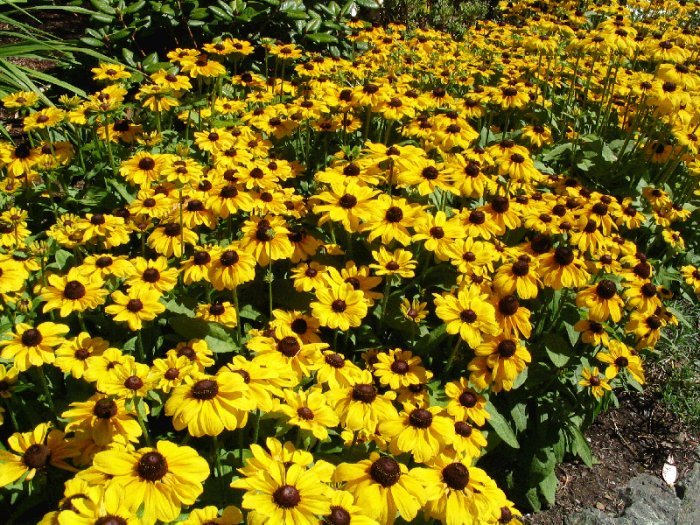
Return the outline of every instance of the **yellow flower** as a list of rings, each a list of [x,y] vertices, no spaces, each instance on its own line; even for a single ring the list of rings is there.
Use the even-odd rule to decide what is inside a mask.
[[[447,325],[446,329],[449,334],[458,334],[471,348],[475,348],[481,343],[484,334],[497,335],[499,330],[495,315],[495,309],[488,301],[488,295],[481,293],[480,289],[475,286],[464,286],[458,291],[457,296],[451,295],[441,296],[435,293],[436,315]]]
[[[70,404],[70,408],[62,413],[61,417],[67,421],[65,429],[67,432],[76,431],[81,431],[89,433],[94,442],[99,446],[105,446],[113,442],[116,436],[120,436],[132,442],[137,442],[142,433],[141,427],[133,414],[126,411],[124,399],[114,399],[103,394],[95,394],[84,402],[75,402]]]
[[[284,401],[279,404],[278,410],[286,416],[287,423],[298,427],[303,430],[310,431],[316,439],[323,441],[328,439],[328,429],[335,427],[339,424],[339,419],[335,412],[328,406],[325,395],[319,390],[314,389],[307,392],[302,391],[294,392],[290,390],[284,390]]]
[[[221,434],[224,430],[233,430],[244,427],[247,421],[248,411],[254,408],[253,402],[248,397],[244,396],[245,388],[243,377],[239,374],[225,372],[214,376],[200,375],[186,378],[184,383],[174,388],[172,393],[165,405],[165,415],[173,417],[173,425],[176,430],[181,430],[186,427],[191,435],[195,437],[200,437],[205,435],[214,436]]]
[[[409,472],[407,467],[388,456],[380,456],[374,451],[368,459],[355,463],[342,463],[335,469],[334,480],[338,482],[345,482],[343,488],[354,495],[357,505],[364,509],[368,516],[382,524],[393,525],[398,515],[408,522],[414,519],[421,507],[425,502],[425,495],[415,468]]]
[[[328,288],[320,288],[316,290],[316,301],[311,302],[312,315],[317,318],[322,326],[343,331],[347,331],[351,327],[359,327],[368,311],[368,306],[362,291],[358,291],[348,284],[332,285]]]
[[[66,470],[75,471],[65,460],[76,456],[76,452],[64,438],[64,433],[55,429],[51,429],[49,423],[41,423],[31,431],[23,433],[15,432],[8,440],[8,444],[11,451],[0,450],[0,487],[4,487],[16,481],[26,473],[25,480],[29,481],[33,479],[39,471],[44,471],[49,465]]]
[[[411,278],[415,275],[414,271],[417,263],[413,258],[412,253],[406,250],[400,249],[396,249],[393,253],[388,251],[383,246],[377,251],[373,251],[372,255],[376,263],[370,264],[369,267],[375,270],[375,274],[379,276],[389,276],[398,275],[404,278]]]
[[[457,524],[500,523],[501,507],[508,503],[505,495],[491,478],[481,469],[471,466],[470,460],[441,454],[432,463],[429,468],[415,468],[416,477],[422,483],[427,501],[426,511],[432,517],[440,520],[444,523]]]
[[[416,462],[423,463],[434,457],[448,445],[450,444],[454,436],[454,424],[450,418],[441,415],[443,407],[419,407],[409,403],[404,403],[402,412],[396,418],[383,421],[379,426],[379,431],[386,439],[391,439],[390,448],[392,454],[397,455],[408,452],[412,454]]]
[[[339,415],[341,422],[348,430],[355,431],[363,430],[369,433],[375,433],[378,424],[382,422],[396,417],[397,413],[392,403],[396,393],[391,391],[381,394],[375,386],[370,372],[365,370],[352,379],[351,386],[331,390],[326,394],[330,403],[334,405],[336,411]]]
[[[604,396],[606,391],[611,391],[612,389],[608,382],[607,378],[605,376],[601,376],[598,368],[593,366],[593,369],[585,368],[582,371],[582,378],[579,382],[579,386],[588,388],[590,392],[596,399],[600,399]]]
[[[165,306],[159,302],[161,295],[159,292],[143,287],[140,288],[130,288],[127,295],[120,291],[115,291],[110,295],[114,304],[105,307],[105,313],[113,316],[115,321],[122,322],[127,322],[130,330],[134,331],[142,329],[143,321],[151,321],[156,318],[159,314],[165,311]]]
[[[114,81],[123,79],[127,79],[131,77],[130,73],[126,71],[126,66],[120,64],[100,63],[99,67],[92,68],[91,71],[93,74],[93,80],[99,80]]]
[[[605,375],[606,379],[611,380],[621,373],[622,370],[626,370],[629,374],[638,384],[643,385],[645,381],[644,378],[644,371],[641,359],[638,353],[632,350],[623,343],[612,339],[609,344],[607,352],[600,352],[596,354],[596,359],[603,363],[609,364],[605,370]]]
[[[386,385],[393,390],[412,385],[418,385],[427,381],[427,372],[425,368],[421,366],[421,358],[417,356],[413,356],[412,352],[396,348],[387,353],[383,352],[378,353],[376,357],[378,362],[374,363],[373,373],[378,379],[381,384]]]
[[[104,303],[108,291],[101,287],[104,283],[98,274],[88,278],[80,274],[79,268],[71,268],[66,276],[50,275],[48,279],[48,286],[41,289],[41,298],[46,301],[42,311],[45,313],[59,308],[60,317],[66,317],[74,312],[81,312],[94,309]]]
[[[209,476],[209,465],[193,448],[161,440],[157,442],[156,448],[142,448],[136,451],[116,447],[99,453],[94,457],[93,466],[97,471],[109,476],[107,491],[111,488],[122,491],[125,504],[134,508],[142,507],[144,525],[153,525],[158,520],[168,522],[177,518],[183,505],[192,505],[203,490],[202,482]]]
[[[485,421],[490,418],[490,414],[486,410],[486,399],[468,386],[468,381],[463,377],[457,381],[449,382],[445,387],[445,393],[450,400],[447,406],[447,412],[459,421],[469,419],[479,426],[484,425]]]
[[[330,511],[330,503],[327,495],[330,490],[322,481],[314,468],[307,470],[297,464],[293,464],[288,467],[276,461],[265,470],[252,477],[238,479],[232,483],[232,487],[246,490],[242,500],[242,507],[250,510],[249,519],[250,523],[276,525],[292,525],[304,523],[316,523],[320,517],[327,515]]]
[[[28,370],[31,366],[40,366],[54,363],[55,359],[54,348],[66,342],[64,336],[70,331],[68,326],[51,322],[44,322],[35,327],[25,323],[19,323],[14,326],[15,334],[11,340],[0,341],[0,346],[4,347],[0,356],[4,359],[13,361],[14,368],[21,372]]]

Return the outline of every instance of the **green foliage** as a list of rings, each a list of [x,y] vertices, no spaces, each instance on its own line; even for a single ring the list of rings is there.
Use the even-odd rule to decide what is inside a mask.
[[[45,88],[55,86],[71,93],[84,96],[85,92],[78,86],[50,73],[37,69],[37,61],[49,61],[52,68],[67,68],[77,66],[87,57],[110,61],[108,57],[98,52],[65,41],[41,29],[41,23],[37,16],[49,10],[84,14],[90,11],[77,7],[35,6],[27,0],[8,0],[0,9],[0,97],[19,90],[35,92],[47,104],[53,104],[44,94]]]
[[[310,0],[90,0],[94,11],[90,16],[90,22],[81,41],[89,46],[109,50],[116,55],[123,55],[127,61],[133,61],[133,55],[142,58],[176,47],[197,46],[211,39],[224,36],[247,39],[256,43],[265,38],[303,44],[310,48],[329,51],[334,54],[347,53],[353,48],[342,38],[351,32],[347,24],[359,9],[370,10],[379,7],[374,0],[348,0],[344,2]]]
[[[474,23],[487,17],[489,12],[489,6],[487,0],[470,0],[465,2],[457,0],[436,0],[432,1],[420,0],[386,0],[383,5],[383,17],[386,22],[395,22],[402,23],[410,27],[429,27],[445,31],[457,37],[463,37],[465,33]]]

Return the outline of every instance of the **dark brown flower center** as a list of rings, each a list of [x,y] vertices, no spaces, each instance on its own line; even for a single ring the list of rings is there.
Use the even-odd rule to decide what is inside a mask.
[[[619,356],[615,361],[615,365],[619,368],[624,368],[628,366],[629,362],[628,358],[627,358],[623,356]]]
[[[345,194],[339,199],[339,203],[342,208],[346,209],[350,209],[357,205],[357,198],[350,194]]]
[[[431,412],[427,410],[422,408],[418,408],[413,410],[409,415],[409,422],[413,427],[420,428],[428,428],[432,424],[433,416]]]
[[[84,285],[79,282],[74,280],[67,283],[64,290],[64,298],[71,300],[78,300],[85,296],[86,292]]]
[[[168,368],[164,374],[164,378],[171,381],[177,379],[179,376],[180,371],[176,368]]]
[[[102,419],[109,419],[116,415],[118,411],[117,404],[113,400],[108,398],[104,398],[97,401],[93,409],[93,413],[97,418]]]
[[[404,375],[408,372],[410,368],[407,362],[401,359],[396,359],[391,365],[391,371],[395,373],[400,375]]]
[[[474,224],[479,225],[484,224],[486,220],[486,216],[484,212],[479,210],[475,210],[470,213],[470,214],[468,219],[471,224]]]
[[[308,329],[308,324],[305,320],[301,318],[297,318],[292,322],[290,326],[293,332],[300,335],[306,333]]]
[[[157,269],[153,268],[148,268],[143,272],[142,277],[144,281],[149,283],[153,283],[157,282],[160,278],[160,273]]]
[[[377,390],[375,386],[371,384],[358,384],[353,387],[352,396],[353,400],[358,401],[365,403],[372,403],[377,396]]]
[[[331,308],[332,310],[337,313],[341,313],[345,311],[347,307],[346,301],[339,299],[332,301]]]
[[[148,481],[155,482],[163,478],[168,472],[168,464],[166,458],[161,453],[154,451],[148,452],[142,456],[138,463],[137,468],[138,475],[143,479]]]
[[[460,317],[461,321],[465,322],[470,324],[476,321],[477,317],[477,314],[471,309],[465,309],[467,310],[463,310],[460,314]]]
[[[297,409],[297,415],[302,419],[307,420],[311,420],[314,418],[314,414],[312,410],[307,407],[301,407]]]
[[[43,338],[42,334],[38,330],[34,328],[30,328],[23,333],[21,337],[21,341],[24,346],[31,347],[38,346],[42,342]]]
[[[106,256],[100,256],[95,262],[96,267],[102,269],[106,268],[112,265],[113,261],[112,257]]]
[[[561,266],[567,266],[573,262],[575,257],[574,252],[570,248],[566,247],[558,247],[555,251],[554,258],[556,263]]]
[[[468,422],[460,421],[455,423],[454,427],[455,433],[462,437],[468,437],[472,435],[473,430],[472,426],[467,423]]]
[[[500,342],[497,347],[497,351],[502,358],[509,358],[516,354],[517,347],[516,343],[511,340],[507,339]]]
[[[216,397],[219,391],[218,383],[214,380],[210,379],[204,379],[196,382],[192,387],[191,391],[192,395],[195,399],[202,400],[210,400]]]
[[[478,400],[477,395],[469,391],[465,391],[459,396],[458,400],[461,405],[467,408],[472,408],[476,405]]]
[[[519,260],[513,264],[512,268],[512,272],[515,276],[522,277],[529,273],[529,265],[527,261]]]
[[[467,486],[469,482],[469,471],[467,467],[461,463],[453,463],[442,469],[442,477],[444,482],[453,490],[464,490]]]
[[[26,466],[31,469],[39,469],[45,467],[49,461],[51,456],[51,451],[48,446],[41,444],[33,444],[27,448],[23,456],[23,461]]]
[[[290,358],[296,356],[301,349],[301,347],[297,339],[291,336],[288,336],[281,339],[277,344],[277,350],[285,356]]]
[[[226,309],[225,306],[221,303],[213,303],[209,308],[209,312],[211,315],[218,316],[223,315]]]
[[[387,221],[391,223],[395,223],[400,222],[403,218],[403,212],[400,207],[392,206],[386,212],[385,217]]]
[[[655,285],[651,283],[646,283],[641,287],[641,291],[644,296],[649,298],[653,297],[657,295],[657,289]]]
[[[143,387],[144,384],[142,379],[135,375],[131,375],[125,380],[123,384],[125,388],[136,391]]]
[[[231,250],[227,250],[222,253],[220,257],[220,261],[221,265],[227,267],[231,266],[235,264],[239,261],[240,258],[236,251]]]
[[[155,166],[156,164],[154,159],[149,157],[145,157],[139,160],[138,167],[141,170],[147,171],[152,170]]]
[[[511,316],[517,313],[520,306],[517,297],[514,295],[508,295],[499,300],[498,306],[499,312],[505,316]]]
[[[142,301],[139,299],[132,299],[130,300],[129,300],[126,306],[127,310],[133,313],[140,311],[144,308]]]
[[[400,465],[394,459],[387,457],[383,457],[376,460],[370,467],[370,475],[374,481],[380,484],[384,487],[389,487],[394,485],[398,482],[401,475]]]
[[[596,293],[601,299],[608,300],[615,296],[616,292],[616,286],[614,282],[607,279],[602,279],[596,287]]]
[[[326,525],[350,525],[351,521],[351,516],[349,512],[343,508],[339,506],[331,506],[330,510],[330,514],[324,517],[323,524]]]
[[[341,354],[335,353],[329,353],[325,355],[324,359],[327,364],[334,368],[343,368],[345,363],[344,358]]]
[[[286,509],[293,508],[297,506],[301,500],[301,496],[298,490],[294,487],[290,485],[283,485],[277,488],[273,494],[273,501],[280,507]]]

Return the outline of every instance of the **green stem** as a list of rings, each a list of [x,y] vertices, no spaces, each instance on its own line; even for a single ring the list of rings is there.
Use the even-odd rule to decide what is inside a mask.
[[[138,396],[134,396],[133,400],[134,406],[134,410],[135,410],[138,422],[142,431],[142,434],[146,442],[147,446],[151,447],[151,438],[147,427],[144,420],[138,407],[140,401]]]
[[[57,416],[55,408],[47,380],[42,366],[37,367],[37,371],[39,379],[44,395],[52,413],[53,420],[57,422]]]
[[[386,278],[381,305],[381,312],[378,327],[377,335],[381,336],[383,326],[386,313],[386,308],[388,300],[391,283],[391,276],[387,276]]]
[[[7,414],[9,414],[10,420],[12,424],[15,431],[19,432],[20,430],[16,417],[16,414],[12,407],[12,404],[9,398],[8,399],[3,399],[4,406],[5,404]]]

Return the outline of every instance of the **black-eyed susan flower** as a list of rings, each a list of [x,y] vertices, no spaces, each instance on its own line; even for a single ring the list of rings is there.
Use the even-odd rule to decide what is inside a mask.
[[[77,455],[69,442],[65,440],[64,433],[56,429],[52,429],[49,423],[41,423],[31,431],[23,433],[16,432],[8,438],[8,445],[10,450],[0,450],[0,487],[4,487],[16,481],[23,476],[26,481],[32,480],[38,472],[43,472],[50,466],[70,471],[76,470],[65,461]]]
[[[145,397],[152,388],[153,384],[149,375],[150,370],[148,366],[131,359],[121,363],[117,364],[106,372],[105,376],[98,381],[99,389],[109,395],[124,398]]]
[[[399,248],[391,252],[387,250],[382,246],[378,251],[373,251],[372,256],[375,262],[369,265],[370,269],[374,270],[375,275],[380,276],[385,276],[390,279],[394,275],[407,279],[414,277],[415,273],[414,271],[417,263],[413,258],[413,254],[406,250]]]
[[[132,331],[140,330],[143,326],[143,321],[151,321],[165,311],[165,306],[160,301],[161,294],[158,291],[144,287],[139,288],[130,288],[127,294],[117,290],[110,295],[114,303],[105,307],[105,312],[113,317],[116,322],[126,322]]]
[[[343,488],[353,494],[358,505],[365,510],[368,516],[380,523],[392,525],[399,515],[406,521],[413,520],[425,501],[425,496],[415,469],[409,471],[405,465],[388,456],[381,456],[374,451],[368,459],[355,463],[341,463],[336,469],[334,476],[335,481],[344,483]]]
[[[388,245],[391,241],[395,240],[405,247],[411,243],[411,235],[408,229],[414,225],[420,206],[416,204],[409,203],[406,199],[390,197],[382,193],[376,200],[372,216],[368,218],[366,222],[361,225],[361,231],[369,233],[367,237],[368,243],[380,238],[384,245]]]
[[[276,409],[286,417],[287,423],[309,432],[316,438],[323,441],[328,439],[328,429],[336,427],[339,423],[339,419],[336,413],[328,404],[325,396],[320,389],[313,389],[307,392],[301,391],[296,392],[285,390],[283,400]]]
[[[423,463],[433,458],[452,441],[454,432],[454,424],[451,418],[441,415],[444,409],[438,406],[428,407],[416,406],[410,403],[404,403],[403,410],[397,417],[381,422],[379,428],[381,435],[391,440],[390,447],[392,454],[411,453],[416,462]]]
[[[605,371],[605,377],[609,380],[611,380],[620,374],[624,370],[640,385],[644,384],[644,372],[642,362],[638,353],[632,350],[623,343],[615,340],[611,340],[606,351],[600,352],[596,354],[596,359],[601,362],[607,364]]]
[[[177,283],[177,278],[178,272],[176,268],[169,268],[167,258],[161,256],[154,260],[140,257],[135,258],[132,262],[133,269],[126,280],[126,284],[131,287],[130,290],[144,290],[151,291],[162,294],[173,289]]]
[[[581,373],[581,378],[578,385],[585,388],[597,399],[601,399],[606,393],[613,390],[609,383],[607,378],[603,375],[600,374],[598,367],[593,367],[592,369],[584,368]]]
[[[457,420],[462,421],[468,419],[472,421],[479,426],[483,426],[485,422],[490,416],[486,409],[486,398],[476,392],[468,386],[468,380],[463,377],[456,381],[449,382],[445,387],[445,393],[450,400],[447,406],[447,412]]]
[[[477,388],[484,389],[490,386],[494,392],[507,391],[512,389],[515,380],[531,361],[531,356],[525,347],[520,344],[519,340],[508,338],[502,334],[496,337],[491,337],[474,349],[475,357],[468,365],[467,369],[471,372],[470,380]]]
[[[368,305],[363,293],[354,289],[351,285],[344,283],[339,285],[333,284],[326,288],[320,288],[315,291],[317,301],[311,302],[312,315],[319,320],[320,325],[335,329],[346,331],[351,327],[357,327],[361,325],[363,318],[367,315]]]
[[[352,431],[358,431],[363,430],[369,433],[374,433],[379,423],[396,417],[397,413],[392,403],[396,393],[391,391],[381,394],[374,384],[372,374],[365,369],[361,374],[353,378],[350,386],[329,391],[326,395],[330,403],[333,404],[343,426]]]
[[[178,386],[188,377],[198,371],[196,364],[191,361],[187,356],[174,353],[168,353],[164,359],[155,359],[151,368],[149,379],[155,389],[161,390],[165,393],[169,393],[174,387]]]
[[[227,506],[221,511],[216,507],[212,505],[203,508],[193,509],[186,520],[182,522],[182,525],[237,525],[243,523],[243,516],[240,509],[232,505]]]
[[[470,458],[463,459],[459,457],[441,454],[432,461],[429,468],[417,468],[416,473],[424,487],[427,503],[426,508],[429,515],[445,523],[462,524],[483,522],[484,523],[498,523],[501,516],[501,507],[507,503],[505,495],[491,478],[480,468],[472,467]]]
[[[209,270],[208,279],[212,284],[216,290],[232,290],[241,284],[251,281],[255,278],[255,257],[250,253],[242,249],[236,244],[232,244],[222,249],[215,249],[210,253],[211,261],[209,264]]]
[[[373,369],[373,373],[378,379],[381,384],[386,385],[393,390],[412,385],[424,383],[427,381],[427,370],[421,365],[422,361],[420,357],[412,355],[412,352],[397,348],[386,352],[381,352],[377,354],[375,363]]]
[[[77,268],[72,268],[65,276],[54,275],[48,276],[48,286],[41,289],[41,297],[45,302],[43,309],[44,313],[58,309],[61,317],[66,317],[74,312],[81,312],[94,309],[104,303],[108,291],[103,288],[104,282],[98,274],[86,279]]]
[[[74,338],[68,339],[56,349],[56,353],[55,366],[67,373],[78,379],[82,378],[87,367],[87,359],[92,356],[100,356],[109,346],[109,342],[99,337],[92,338],[88,332],[81,332]]]
[[[446,329],[449,334],[458,334],[472,348],[476,348],[482,341],[484,334],[497,335],[500,329],[496,321],[496,313],[494,307],[488,300],[488,295],[481,293],[480,289],[475,286],[464,286],[454,295],[449,294],[442,296],[435,294],[436,315],[446,324]]]
[[[579,292],[576,297],[576,305],[588,308],[588,318],[594,321],[600,322],[604,322],[610,319],[614,322],[620,321],[624,305],[622,298],[618,295],[616,283],[608,279],[602,279],[597,284]]]
[[[560,246],[553,251],[540,256],[537,270],[544,284],[557,290],[564,287],[571,288],[576,288],[584,286],[588,281],[589,275],[576,253],[570,247],[564,246]]]
[[[202,304],[198,305],[195,313],[197,318],[207,321],[221,324],[230,328],[236,327],[238,323],[238,317],[235,306],[231,302],[218,300],[208,304]]]
[[[182,505],[191,505],[203,491],[203,482],[209,475],[209,467],[206,461],[191,447],[177,445],[171,442],[162,440],[157,442],[155,448],[142,448],[134,451],[126,448],[117,447],[98,453],[93,460],[93,467],[99,472],[109,476],[107,490],[113,487],[124,494],[125,504],[137,508],[142,508],[143,522],[152,525],[158,520],[167,522],[175,519],[179,515]]]
[[[321,480],[315,469],[307,469],[297,464],[293,464],[288,467],[281,463],[276,462],[253,477],[241,478],[232,483],[232,487],[246,490],[242,502],[242,507],[251,510],[250,519],[256,523],[290,525],[298,523],[312,523],[330,512],[330,503],[327,497],[329,489]]]
[[[233,430],[243,427],[247,421],[248,411],[254,408],[252,400],[244,396],[245,389],[243,377],[239,374],[225,372],[215,376],[199,375],[192,377],[186,378],[184,383],[174,388],[165,406],[165,414],[173,417],[173,425],[177,431],[187,427],[189,433],[195,437],[200,437],[205,435],[216,436],[222,433],[224,429]]]
[[[62,413],[61,417],[67,421],[66,432],[77,431],[87,432],[98,446],[105,446],[113,442],[116,436],[121,436],[128,441],[137,442],[142,433],[141,428],[134,414],[125,409],[125,399],[112,398],[102,394],[95,394],[86,401],[71,403],[68,409]]]
[[[459,455],[469,458],[476,458],[480,457],[482,449],[487,445],[486,439],[480,430],[466,421],[457,420],[454,424],[454,436],[450,447]]]
[[[21,372],[27,370],[33,366],[39,367],[45,364],[53,364],[56,358],[54,349],[65,342],[65,335],[70,331],[68,326],[51,322],[44,322],[34,327],[26,323],[20,323],[16,324],[10,340],[0,341],[0,346],[3,347],[0,357],[12,361],[14,368]]]
[[[281,333],[282,337],[259,335],[253,336],[247,343],[247,347],[263,359],[275,366],[285,367],[294,372],[298,379],[309,375],[311,366],[319,360],[321,351],[329,346],[325,343],[305,343],[291,331]]]

